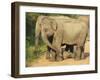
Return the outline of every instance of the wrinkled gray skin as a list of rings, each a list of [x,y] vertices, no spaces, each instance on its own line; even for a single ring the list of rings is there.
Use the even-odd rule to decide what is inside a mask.
[[[55,60],[55,57],[57,57],[57,60],[63,60],[63,57],[61,48],[61,44],[64,44],[75,45],[74,47],[75,59],[79,59],[78,60],[82,58],[83,57],[84,47],[85,42],[88,31],[88,26],[87,22],[84,21],[80,19],[72,19],[68,17],[61,17],[45,16],[39,16],[36,23],[35,36],[36,41],[35,43],[37,48],[38,45],[40,33],[41,33],[42,38],[45,43],[46,43],[48,47],[52,49],[52,51],[51,49],[53,59]],[[53,37],[52,42],[50,42],[49,37],[53,36],[51,37]],[[50,54],[48,54],[46,55],[50,57]]]

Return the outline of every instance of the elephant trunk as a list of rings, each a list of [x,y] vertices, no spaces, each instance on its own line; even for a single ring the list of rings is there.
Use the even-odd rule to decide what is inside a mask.
[[[51,44],[53,43],[49,41],[47,36],[44,31],[40,32],[43,33],[41,35],[44,42],[52,49],[56,51],[58,50]]]
[[[43,40],[46,44],[47,45],[54,50],[57,51],[57,48],[53,46],[51,42],[48,40],[48,36],[45,32],[44,30],[43,32],[43,26],[41,26],[42,21],[41,23],[42,19],[43,20],[44,17],[45,19],[45,16],[39,16],[36,23],[35,36],[35,44],[36,50],[39,44],[39,42],[40,32]]]
[[[39,44],[39,42],[40,32],[43,40],[48,46],[56,51],[56,50],[52,45],[52,44],[48,39],[47,35],[46,34],[43,30],[42,28],[41,30],[41,27],[38,21],[36,23],[35,36],[35,44],[36,50]]]

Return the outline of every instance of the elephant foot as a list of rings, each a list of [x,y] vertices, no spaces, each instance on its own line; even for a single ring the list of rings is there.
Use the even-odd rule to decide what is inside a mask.
[[[56,60],[55,56],[53,56],[48,60],[53,62],[54,61],[56,61]]]
[[[65,59],[62,57],[58,57],[57,56],[56,61],[61,61]]]
[[[54,58],[51,58],[48,60],[53,62],[57,60]]]
[[[77,60],[81,60],[81,58],[80,57],[76,57],[73,59]]]
[[[81,59],[85,59],[85,57],[84,53],[82,53],[81,58]]]
[[[85,57],[83,53],[79,58],[79,56],[74,58],[76,59],[74,60],[80,60],[85,59]]]
[[[76,55],[75,53],[74,58],[76,60],[81,60],[81,56],[80,55]]]

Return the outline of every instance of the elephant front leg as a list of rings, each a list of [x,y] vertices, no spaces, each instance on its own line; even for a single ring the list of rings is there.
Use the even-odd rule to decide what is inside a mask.
[[[53,40],[52,44],[55,48],[56,50],[55,51],[56,53],[55,58],[56,56],[56,61],[62,61],[63,59],[63,57],[61,49],[62,37],[62,32],[60,28],[55,34]]]
[[[63,52],[62,48],[57,48],[60,50],[55,54],[57,55],[56,59],[57,61],[61,61],[64,60]]]
[[[57,54],[56,60],[59,61],[65,60],[64,59],[63,55],[64,54],[61,53]]]
[[[56,60],[54,61],[61,61],[65,58],[63,58],[63,54],[62,50],[60,46],[56,45],[53,44],[54,47],[55,45],[56,51],[55,50],[51,50],[52,52],[51,51],[52,55],[52,58]]]
[[[56,59],[57,55],[55,51],[51,50],[50,53],[51,54],[50,61],[56,61]]]
[[[50,59],[50,56],[51,52],[50,51],[51,49],[48,45],[47,47],[46,58],[46,59]]]
[[[50,60],[51,61],[56,61],[56,56],[57,56],[55,51],[48,46],[47,47],[46,59]]]

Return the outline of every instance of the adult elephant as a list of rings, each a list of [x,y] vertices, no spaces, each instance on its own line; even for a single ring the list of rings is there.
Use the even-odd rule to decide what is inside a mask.
[[[49,59],[50,59],[50,53],[51,49],[58,52],[57,48],[56,47],[52,45],[54,33],[56,32],[56,28],[57,28],[55,20],[52,19],[47,16],[39,16],[36,23],[35,34],[35,46],[37,50],[39,43],[39,37],[42,36],[43,41],[46,43],[48,51],[47,49],[47,51],[46,58]]]
[[[39,16],[36,23],[35,39],[36,46],[38,46],[38,44],[40,33],[41,33],[42,38],[49,48],[50,48],[55,51],[54,57],[57,56],[59,60],[62,60],[63,58],[61,52],[61,46],[62,44],[75,45],[76,48],[75,53],[75,59],[81,59],[84,51],[84,46],[86,38],[88,31],[88,27],[87,23],[81,20],[68,18],[59,18],[58,16],[58,18],[47,16]]]

